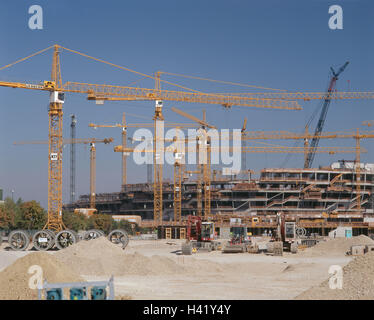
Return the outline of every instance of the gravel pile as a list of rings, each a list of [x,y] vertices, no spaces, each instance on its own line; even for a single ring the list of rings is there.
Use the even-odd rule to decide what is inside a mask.
[[[88,241],[81,241],[65,249],[55,253],[55,257],[67,264],[75,271],[81,275],[90,276],[108,276],[112,275],[116,276],[133,275],[157,275],[182,273],[187,271],[186,267],[169,258],[157,255],[148,257],[138,253],[128,253],[119,246],[113,244],[103,236],[96,239]]]
[[[359,235],[361,236],[357,236],[350,238],[341,238],[329,239],[325,241],[320,242],[315,246],[308,248],[304,251],[299,252],[300,256],[307,256],[311,257],[327,255],[333,256],[340,255],[345,255],[348,250],[349,252],[351,245],[359,245],[374,244],[374,241],[370,238],[364,235]]]
[[[28,300],[37,299],[37,290],[29,288],[29,279],[34,275],[28,273],[29,267],[36,265],[41,266],[43,273],[43,278],[51,283],[58,282],[77,282],[83,280],[67,266],[50,254],[43,252],[35,252],[18,259],[14,263],[3,270],[0,274],[0,300]]]
[[[374,300],[374,252],[369,252],[362,256],[358,256],[343,268],[343,289],[330,289],[328,280],[325,281],[318,286],[310,289],[297,296],[296,299],[301,300],[363,300],[367,299]]]

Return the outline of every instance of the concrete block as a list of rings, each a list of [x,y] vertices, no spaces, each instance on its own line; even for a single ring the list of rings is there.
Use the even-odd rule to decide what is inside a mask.
[[[365,245],[354,245],[352,246],[351,247],[351,251],[350,249],[351,255],[363,255],[365,252]]]

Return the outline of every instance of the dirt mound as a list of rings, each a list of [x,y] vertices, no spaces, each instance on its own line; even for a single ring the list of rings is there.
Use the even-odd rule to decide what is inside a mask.
[[[349,250],[352,245],[359,245],[374,244],[374,241],[370,238],[364,235],[359,235],[361,236],[357,236],[350,238],[341,238],[329,239],[325,241],[319,242],[316,246],[309,248],[302,252],[300,252],[300,255],[313,257],[317,256],[326,255],[344,255]]]
[[[43,278],[51,283],[56,282],[73,282],[82,281],[82,279],[67,266],[50,254],[43,252],[35,252],[18,259],[11,265],[9,266],[0,273],[0,300],[26,300],[37,299],[37,289],[29,289],[29,279],[34,275],[28,273],[29,267],[36,265],[41,266],[43,273]]]
[[[65,263],[69,263],[69,266],[78,273],[82,275],[92,276],[113,275],[117,276],[130,275],[150,275],[171,274],[182,273],[187,270],[184,266],[167,257],[157,256],[148,257],[136,252],[131,254],[128,253],[120,247],[113,244],[104,237],[101,237],[96,239],[88,241],[81,241],[65,249],[55,253],[56,257]]]
[[[120,247],[113,244],[103,236],[102,237],[88,241],[81,241],[63,250],[61,250],[55,253],[55,257],[59,259],[65,263],[69,263],[69,266],[79,274],[88,275],[105,275],[118,274],[123,267],[124,250]]]
[[[374,300],[374,252],[370,252],[362,256],[358,256],[343,268],[343,289],[329,289],[329,280],[323,281],[318,287],[313,287],[296,297],[296,299],[301,300],[354,300],[365,299]]]

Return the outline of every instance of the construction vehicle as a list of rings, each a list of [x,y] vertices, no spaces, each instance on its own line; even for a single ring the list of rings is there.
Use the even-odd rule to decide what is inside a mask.
[[[201,251],[207,251],[218,250],[220,243],[215,240],[215,230],[214,223],[210,221],[205,221],[203,222],[201,217],[197,216],[189,215],[187,221],[187,238],[186,242],[182,244],[181,250],[183,255],[190,255],[194,252]]]
[[[295,221],[287,221],[283,212],[277,212],[276,223],[277,226],[273,237],[270,242],[272,245],[268,246],[268,251],[273,253],[277,255],[282,255],[283,251],[294,253],[298,253],[297,232],[296,234],[297,228]],[[279,250],[279,252],[275,251]]]
[[[225,245],[222,252],[225,253],[238,253],[247,252],[249,247],[251,246],[251,241],[247,234],[247,230],[246,226],[242,225],[240,219],[235,219],[236,221],[231,226],[231,238]]]

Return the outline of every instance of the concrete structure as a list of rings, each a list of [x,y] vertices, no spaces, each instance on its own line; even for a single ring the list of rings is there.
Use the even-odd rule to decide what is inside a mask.
[[[263,169],[258,179],[238,179],[234,176],[229,178],[212,176],[211,185],[211,214],[229,225],[230,218],[239,217],[248,225],[250,231],[255,235],[271,229],[274,225],[277,212],[283,211],[288,219],[294,220],[311,233],[327,234],[340,226],[353,226],[352,234],[368,233],[369,228],[374,230],[373,192],[374,188],[374,164],[360,164],[361,172],[360,194],[357,194],[357,181],[355,165],[348,161],[333,163],[330,167],[321,167],[317,169]],[[96,194],[96,206],[99,212],[115,215],[140,215],[143,222],[153,220],[153,185],[146,184],[129,184],[122,186],[121,192],[101,194]],[[187,181],[182,183],[182,217],[197,214],[197,181]],[[167,223],[174,221],[173,195],[173,184],[169,182],[163,182],[163,220]],[[89,207],[89,195],[83,195],[73,204],[65,205],[67,209]],[[358,209],[358,201],[360,197],[361,210]]]
[[[339,227],[329,232],[329,237],[332,238],[351,238],[352,236],[352,227]]]

